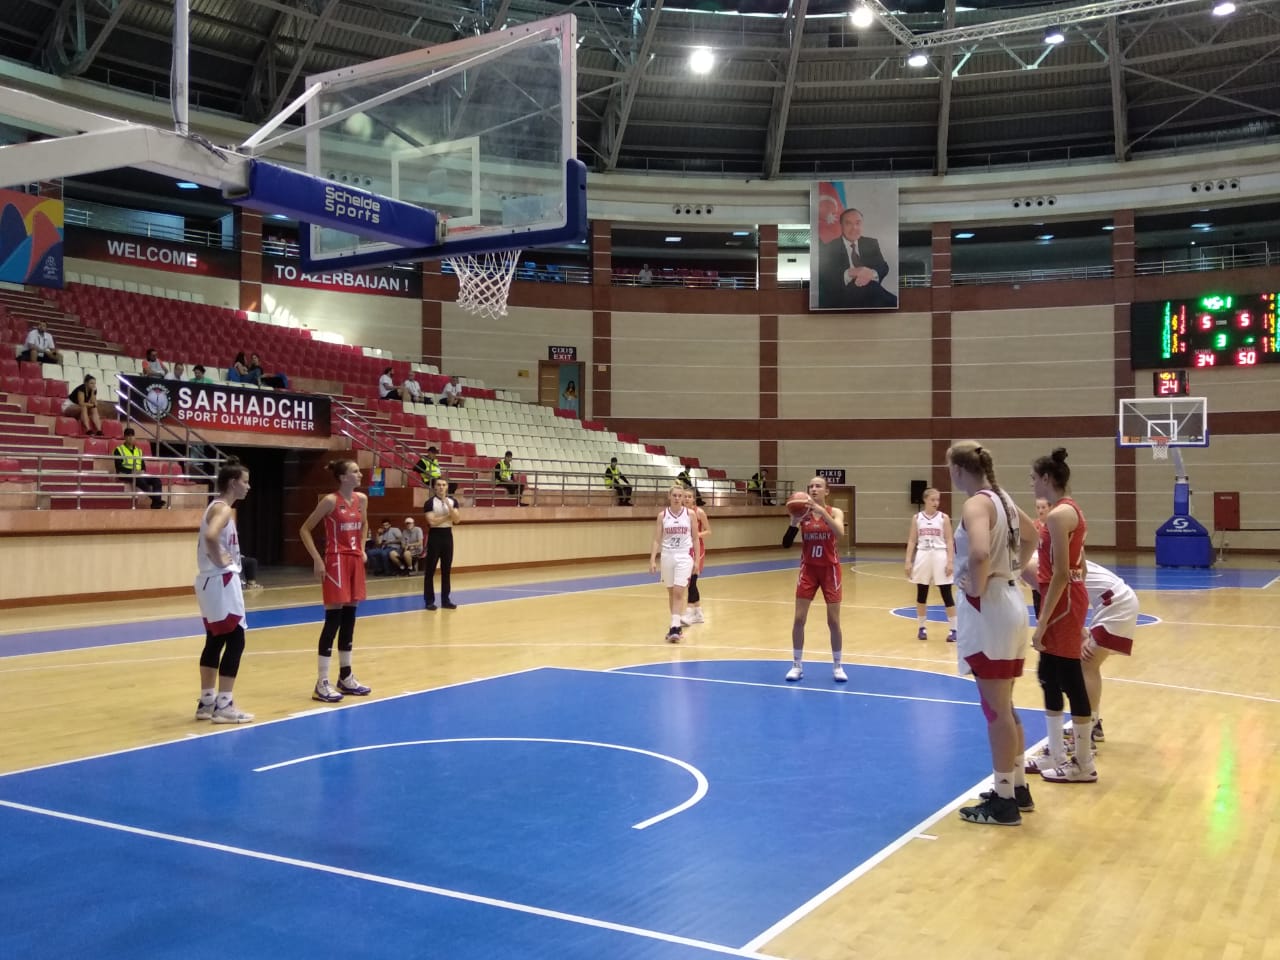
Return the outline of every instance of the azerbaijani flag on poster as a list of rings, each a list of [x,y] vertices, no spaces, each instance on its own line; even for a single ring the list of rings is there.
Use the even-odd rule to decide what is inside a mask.
[[[840,215],[846,206],[843,182],[822,181],[818,182],[817,212],[817,228],[820,242],[827,243],[841,236]]]
[[[0,281],[59,288],[63,286],[64,205],[62,201],[9,190],[0,190]]]

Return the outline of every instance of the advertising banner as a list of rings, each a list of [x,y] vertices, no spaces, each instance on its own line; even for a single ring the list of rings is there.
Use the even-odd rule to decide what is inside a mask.
[[[275,284],[358,294],[422,298],[421,269],[416,266],[411,269],[383,267],[360,270],[337,270],[305,272],[299,260],[263,255],[262,283]]]
[[[0,281],[57,288],[63,287],[64,205],[62,200],[45,198],[11,190],[0,190]]]
[[[237,280],[240,275],[240,259],[237,251],[81,228],[74,226],[67,231],[66,252],[68,256],[177,273]]]
[[[132,376],[125,378],[139,392],[121,391],[120,404],[138,420],[144,416],[159,421],[170,420],[199,431],[214,430],[248,431],[257,433],[326,437],[330,436],[330,399],[324,396],[244,389],[230,385],[193,383],[152,377]]]

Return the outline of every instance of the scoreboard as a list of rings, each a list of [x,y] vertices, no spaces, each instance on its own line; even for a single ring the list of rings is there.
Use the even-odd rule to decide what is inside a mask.
[[[1277,327],[1277,292],[1244,295],[1213,293],[1187,299],[1135,303],[1131,305],[1131,369],[1151,369],[1249,367],[1264,363],[1280,363],[1280,339]]]

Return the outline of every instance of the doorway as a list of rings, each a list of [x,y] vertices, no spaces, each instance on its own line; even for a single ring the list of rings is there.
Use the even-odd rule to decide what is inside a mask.
[[[570,410],[580,418],[585,416],[585,385],[584,381],[585,365],[582,361],[548,361],[539,361],[539,389],[538,400],[539,404]]]

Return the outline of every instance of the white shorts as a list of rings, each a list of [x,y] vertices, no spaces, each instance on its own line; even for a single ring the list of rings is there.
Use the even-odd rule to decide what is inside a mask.
[[[661,584],[667,587],[687,587],[693,570],[693,558],[688,554],[669,554],[663,553],[660,562]]]
[[[1108,592],[1103,601],[1093,607],[1089,628],[1091,634],[1099,646],[1126,655],[1131,654],[1133,640],[1136,630],[1139,607],[1137,595],[1126,585],[1116,592]]]
[[[197,575],[194,586],[202,618],[208,631],[217,637],[231,632],[239,626],[247,626],[242,588],[239,574],[234,572]]]
[[[952,576],[946,573],[946,567],[947,555],[945,550],[916,550],[911,577],[911,582],[915,584],[932,585],[948,585],[952,583]]]
[[[1024,659],[1029,639],[1029,618],[1026,604],[1019,586],[1000,580],[990,581],[983,596],[979,599],[963,595],[957,599],[957,651],[961,675],[973,672],[967,658],[980,654],[990,661],[1020,661]]]

